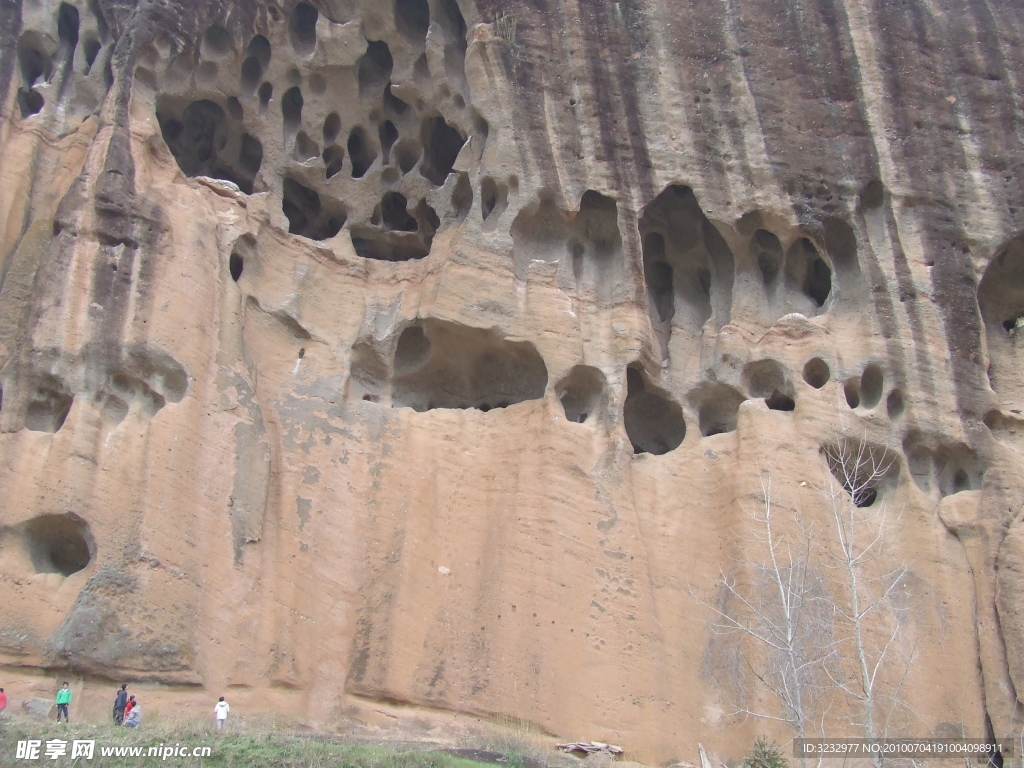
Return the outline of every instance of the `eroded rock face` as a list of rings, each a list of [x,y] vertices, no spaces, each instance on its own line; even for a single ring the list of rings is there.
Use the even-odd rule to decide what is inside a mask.
[[[434,0],[159,3],[13,2],[0,4],[0,622],[0,664],[236,691],[240,706],[276,706],[327,726],[387,700],[421,708],[523,718],[557,734],[610,740],[651,761],[683,757],[698,740],[734,760],[750,740],[721,681],[731,668],[696,599],[736,562],[762,476],[771,474],[780,507],[818,515],[822,478],[856,486],[827,457],[850,446],[888,469],[852,501],[902,510],[893,543],[908,568],[903,649],[918,654],[906,683],[902,733],[1017,736],[1024,675],[1024,417],[1024,197],[1015,74],[1024,70],[1019,4],[813,2],[794,8],[752,0],[729,4]]]

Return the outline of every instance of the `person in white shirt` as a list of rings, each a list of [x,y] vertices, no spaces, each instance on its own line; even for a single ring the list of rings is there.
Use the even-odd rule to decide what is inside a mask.
[[[222,729],[227,718],[230,708],[223,695],[219,700],[214,709],[218,730]]]

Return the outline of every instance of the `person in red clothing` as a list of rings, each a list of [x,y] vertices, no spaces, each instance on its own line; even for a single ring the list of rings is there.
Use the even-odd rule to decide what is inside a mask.
[[[0,714],[6,709],[7,703],[7,699],[3,688],[0,688]]]
[[[126,704],[124,712],[124,717],[127,718],[131,711],[135,707],[136,701],[136,697],[133,695],[129,697],[129,698]]]

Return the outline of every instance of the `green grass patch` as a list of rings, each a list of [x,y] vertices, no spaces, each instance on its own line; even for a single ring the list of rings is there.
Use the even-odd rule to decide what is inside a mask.
[[[217,732],[210,723],[179,723],[155,720],[136,729],[104,725],[84,725],[58,726],[54,723],[24,718],[0,718],[0,766],[52,765],[109,768],[116,766],[188,766],[192,768],[344,768],[481,768],[484,764],[431,751],[341,743],[341,738],[257,730],[237,719],[228,730]],[[17,760],[18,742],[31,739],[42,741],[38,760]],[[92,760],[70,758],[73,740],[94,740],[95,749]],[[54,739],[67,742],[67,755],[54,760],[46,759],[46,742]],[[163,754],[167,747],[177,750],[209,747],[209,756]],[[122,753],[103,755],[104,748]],[[148,755],[151,748],[160,750],[157,756]]]

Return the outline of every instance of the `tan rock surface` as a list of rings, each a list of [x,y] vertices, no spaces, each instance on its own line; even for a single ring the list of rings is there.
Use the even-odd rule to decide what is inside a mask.
[[[761,472],[771,472],[784,508],[820,515],[821,447],[839,434],[867,441],[896,456],[898,476],[879,493],[901,516],[893,537],[916,602],[899,641],[918,655],[906,682],[902,735],[1018,735],[1024,670],[1022,507],[1024,503],[1024,235],[1019,79],[1024,71],[1024,15],[1015,2],[776,2],[339,0],[303,5],[226,0],[211,3],[13,2],[0,3],[0,674],[13,701],[49,695],[49,673],[71,678],[89,717],[107,716],[106,691],[125,679],[144,685],[160,708],[198,711],[226,690],[235,708],[285,711],[324,728],[372,717],[380,702],[424,711],[525,719],[556,737],[621,743],[630,758],[694,760],[697,741],[732,760],[764,729],[785,740],[788,730],[739,718],[715,675],[716,642],[699,601],[737,561]],[[837,699],[836,724],[852,716]]]

